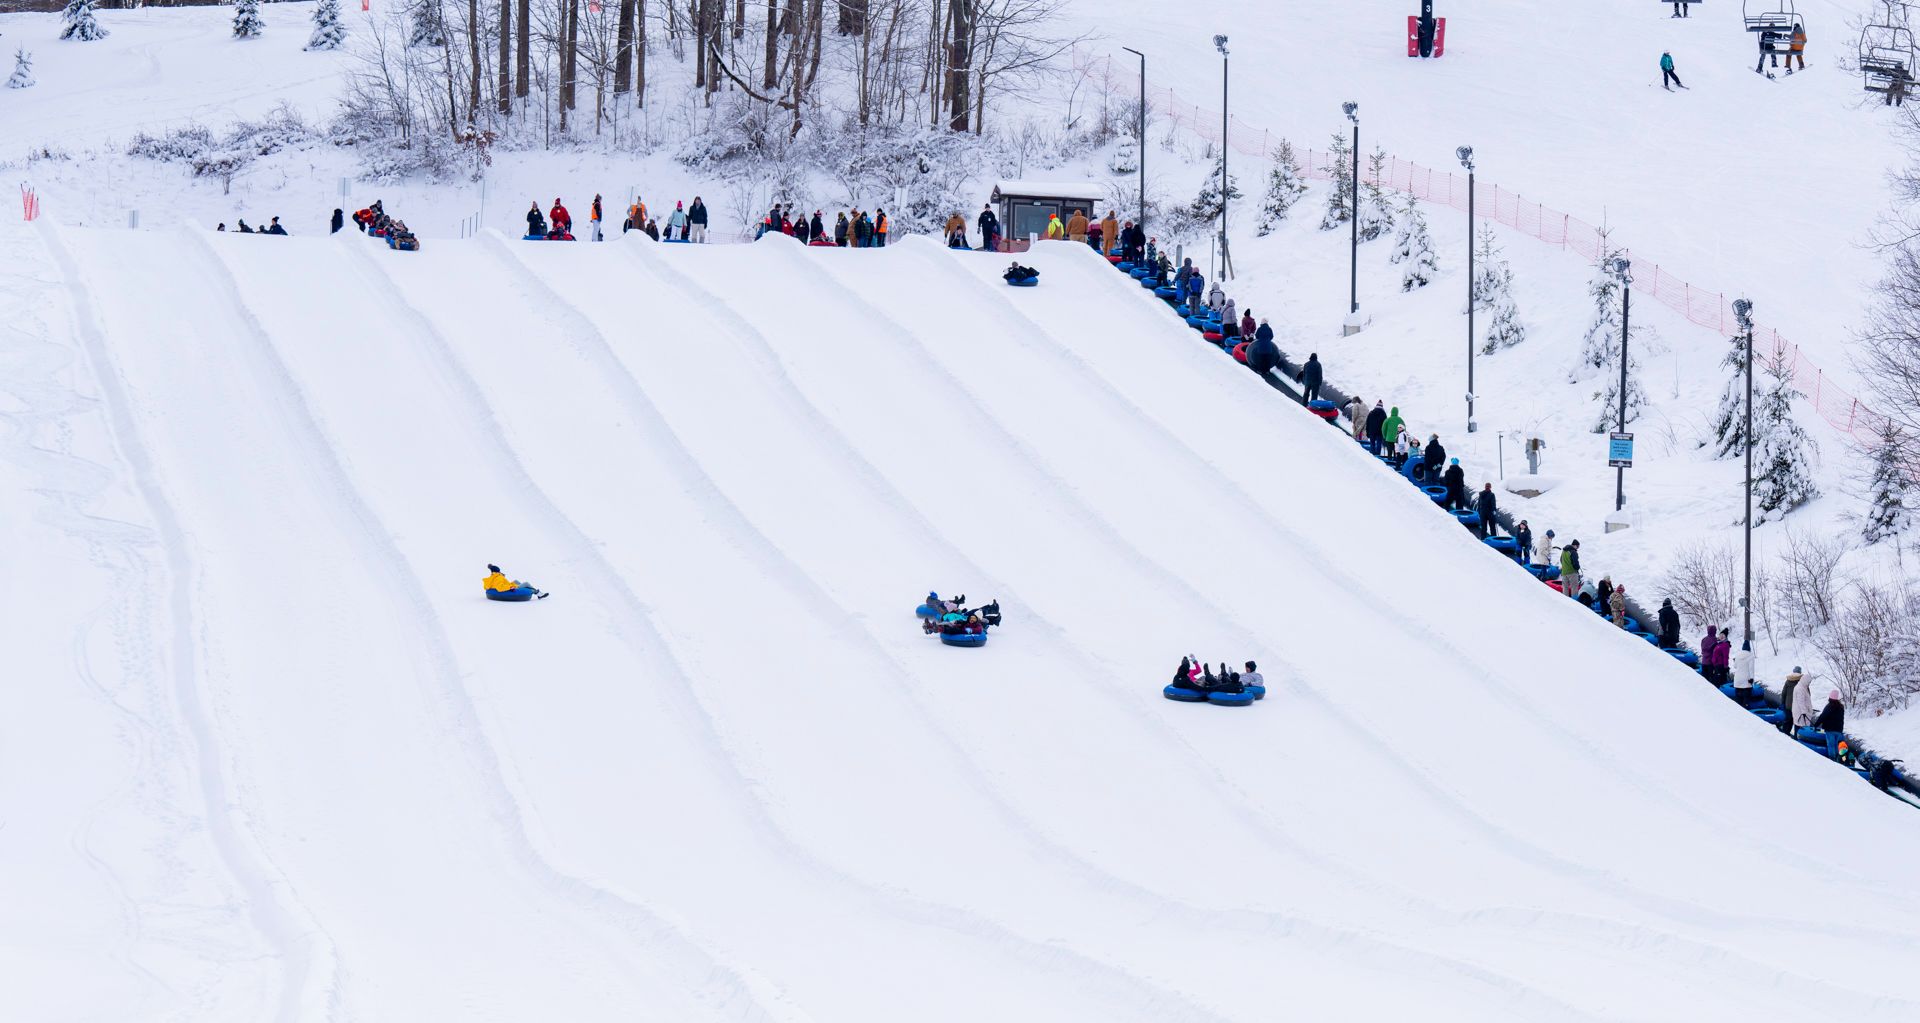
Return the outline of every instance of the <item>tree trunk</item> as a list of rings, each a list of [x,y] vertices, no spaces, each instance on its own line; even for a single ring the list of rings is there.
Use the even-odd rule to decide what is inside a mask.
[[[697,88],[705,89],[707,85],[707,44],[705,18],[708,0],[689,0],[689,15],[695,41],[694,51],[695,79],[694,83]]]
[[[477,119],[477,111],[480,104],[482,69],[480,38],[479,0],[468,0],[469,6],[468,35],[469,39],[470,83],[468,99],[467,119],[470,124]]]
[[[837,0],[838,9],[836,27],[837,33],[841,35],[864,35],[867,29],[867,16],[868,0]]]
[[[519,0],[517,11],[516,40],[517,49],[514,93],[517,98],[526,99],[530,92],[530,0]]]
[[[499,114],[506,115],[511,112],[512,79],[511,70],[513,8],[511,0],[500,0],[500,16],[498,28],[498,66],[497,101]]]
[[[770,92],[775,88],[778,81],[777,61],[778,57],[778,29],[777,24],[778,0],[766,0],[767,10],[765,41],[765,60],[762,85],[764,90]]]
[[[970,103],[968,92],[971,70],[974,0],[950,0],[952,28],[948,57],[947,91],[950,104],[949,129],[960,133],[968,130]]]
[[[630,87],[636,0],[619,0],[620,4],[618,18],[614,91],[617,96],[628,92]]]
[[[643,106],[646,88],[646,66],[647,42],[645,30],[646,12],[646,0],[635,0],[637,29],[636,36],[634,89],[637,95],[637,104]],[[671,1],[667,5],[671,10]]]
[[[736,0],[733,22],[731,29],[731,36],[733,40],[738,41],[742,39],[744,34],[744,25],[746,17],[746,0]]]

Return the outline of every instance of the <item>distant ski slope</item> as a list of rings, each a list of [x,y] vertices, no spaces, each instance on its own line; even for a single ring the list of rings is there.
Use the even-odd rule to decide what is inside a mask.
[[[55,350],[74,362],[61,406],[137,542],[113,629],[132,659],[168,663],[174,698],[149,716],[185,736],[117,769],[177,778],[205,798],[165,791],[101,805],[111,823],[178,815],[212,840],[177,843],[159,872],[151,845],[120,843],[0,924],[0,947],[34,950],[13,984],[26,1018],[977,1019],[1788,1019],[1814,1011],[1897,1021],[1920,1016],[1920,892],[1905,865],[1920,817],[1785,741],[1668,662],[1503,563],[1340,436],[1278,399],[1082,248],[1039,246],[1040,289],[1003,288],[1000,261],[912,240],[885,251],[808,251],[784,239],[727,247],[526,244],[493,236],[397,255],[357,237],[268,239],[198,233],[41,228],[0,232],[21,267],[0,298],[41,281],[58,300],[4,334],[9,360]],[[23,639],[6,740],[17,749],[27,725],[112,735],[110,703],[70,698],[92,608],[73,607]],[[6,789],[7,840],[69,834],[66,810],[112,785],[50,743],[32,763],[37,796]],[[1247,710],[1168,704],[1157,690],[1187,653],[1262,664],[1272,695]],[[930,588],[1001,600],[1009,620],[982,651],[951,650],[920,634],[910,608]],[[47,513],[19,521],[35,574],[90,571],[71,520]],[[537,606],[488,604],[477,585],[489,560],[555,593]],[[223,911],[172,929],[180,875],[222,891]],[[7,448],[26,501],[58,503],[25,475],[46,468]]]

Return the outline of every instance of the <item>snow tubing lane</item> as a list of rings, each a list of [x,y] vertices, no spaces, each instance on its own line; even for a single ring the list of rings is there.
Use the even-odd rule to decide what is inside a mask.
[[[1207,702],[1207,694],[1199,690],[1182,686],[1168,685],[1163,688],[1163,694],[1167,699],[1179,702]]]
[[[1219,692],[1209,692],[1206,697],[1209,703],[1226,706],[1250,706],[1256,699],[1255,695],[1250,692],[1233,693]]]
[[[985,633],[952,635],[942,633],[940,637],[942,643],[950,646],[963,647],[980,647],[985,645],[988,637]]]
[[[500,591],[486,589],[485,594],[488,600],[507,602],[523,602],[531,600],[536,592],[534,587],[524,585],[510,590]]]

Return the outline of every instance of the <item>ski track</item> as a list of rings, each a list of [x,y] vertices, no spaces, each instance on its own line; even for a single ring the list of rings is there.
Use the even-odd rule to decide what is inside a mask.
[[[721,509],[727,523],[723,528],[742,541],[738,546],[799,595],[831,603],[833,599],[767,539],[703,470],[688,448],[619,360],[595,322],[548,284],[540,273],[518,258],[497,234],[489,233],[483,243],[515,269],[514,279],[527,281],[538,294],[538,307],[557,310],[580,328],[569,334],[584,339],[581,352],[602,366],[615,387],[627,396],[626,407],[680,473],[688,492],[708,496],[705,507]],[[822,879],[867,897],[894,899],[900,916],[1004,944],[1026,946],[1032,954],[1072,959],[1083,975],[1100,977],[1147,995],[1144,1004],[1125,998],[1118,1003],[1136,1011],[1141,1005],[1156,1011],[1178,1010],[1183,1018],[1218,1018],[1180,994],[1154,986],[1107,963],[1059,947],[1038,944],[982,917],[905,892],[874,887],[838,870],[799,846],[757,796],[750,810],[763,832],[786,857],[822,875]],[[701,715],[700,728],[708,736],[717,760],[735,776],[734,788],[741,793],[759,793],[763,787],[741,772],[727,752],[712,712],[698,694],[685,667],[675,660],[663,674],[676,680]],[[642,603],[612,572],[616,594],[633,609],[633,617],[651,634],[641,648],[670,651]],[[828,631],[843,632],[850,626],[827,622]],[[578,541],[592,549],[583,533]],[[569,521],[568,531],[579,532]]]
[[[275,1018],[284,1023],[309,1016],[317,987],[332,999],[339,983],[333,947],[246,824],[224,765],[217,731],[208,712],[197,665],[193,590],[198,578],[189,543],[133,416],[109,345],[100,328],[90,290],[58,228],[45,221],[40,233],[64,275],[75,318],[75,327],[112,426],[115,442],[152,520],[166,557],[169,580],[169,607],[173,630],[169,652],[174,696],[193,748],[208,830],[229,872],[245,893],[245,905],[255,927],[275,949],[284,970]]]
[[[1219,620],[1239,622],[1238,613],[1222,607],[1143,553],[1077,493],[1030,444],[1006,428],[978,394],[927,350],[918,334],[811,260],[803,250],[787,252],[787,261],[798,272],[808,271],[837,289],[847,308],[860,310],[856,317],[892,326],[891,332],[917,351],[917,359],[974,410],[980,428],[998,434],[1006,449],[1016,451],[1053,492],[1064,495],[1077,509],[1076,521],[1090,525],[1117,550],[1124,551],[1159,577],[1168,590],[1182,592],[1194,606],[1211,607]],[[1367,744],[1380,761],[1399,766],[1404,776],[1452,809],[1457,819],[1491,838],[1521,861],[1561,875],[1572,874],[1597,889],[1663,917],[1678,913],[1658,899],[1633,893],[1606,871],[1573,862],[1525,840],[1472,810],[1448,789],[1337,708],[1282,653],[1270,652],[1263,658],[1284,665],[1291,686],[1315,695],[1328,716],[1344,727],[1352,739]],[[1769,918],[1727,914],[1691,903],[1684,917],[1733,927],[1782,922]],[[1297,550],[1311,552],[1312,548],[1224,477],[1222,482],[1242,505],[1294,540]],[[1134,422],[1158,424],[1142,410],[1106,388],[1104,378],[1084,370],[1070,376],[1101,381],[1100,389],[1127,408]],[[1858,934],[1858,927],[1790,921],[1796,928],[1833,934]],[[1047,335],[1051,332],[1029,320],[1014,325],[1004,336]],[[1242,622],[1236,626],[1246,649],[1272,648]],[[1777,968],[1742,959],[1750,966],[1755,980],[1765,983],[1776,979]],[[1663,938],[1734,956],[1722,946],[1664,933]],[[993,297],[983,295],[977,304],[1005,318],[1015,315]],[[1219,477],[1220,471],[1200,454],[1189,452],[1186,456]],[[1344,578],[1310,552],[1302,556],[1319,563],[1322,571]],[[1841,988],[1835,994],[1855,995],[1877,1003],[1878,997]],[[1911,936],[1882,933],[1889,940],[1910,945]],[[1185,449],[1176,438],[1162,436],[1159,443]],[[1349,579],[1347,592],[1366,592]],[[1449,646],[1432,637],[1434,645]]]
[[[442,707],[451,715],[449,733],[459,741],[497,821],[503,826],[516,859],[529,875],[563,902],[589,911],[653,952],[673,960],[690,975],[720,980],[720,989],[708,992],[722,1002],[743,997],[745,1002],[734,1007],[745,1019],[773,1019],[751,994],[752,989],[738,973],[711,958],[680,931],[639,902],[600,883],[571,874],[557,866],[529,827],[529,813],[508,777],[504,761],[490,739],[458,663],[458,657],[423,583],[412,571],[402,549],[359,489],[302,387],[276,349],[272,337],[255,314],[222,258],[199,231],[188,231],[198,249],[217,269],[220,288],[250,328],[254,349],[262,354],[254,375],[281,397],[313,465],[326,475],[359,533],[367,563],[388,566],[389,589],[419,623],[420,640],[432,657]],[[480,422],[497,433],[490,414],[481,408]]]

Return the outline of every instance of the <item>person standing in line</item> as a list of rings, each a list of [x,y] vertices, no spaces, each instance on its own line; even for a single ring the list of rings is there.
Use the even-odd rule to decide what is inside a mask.
[[[872,244],[876,247],[885,247],[889,242],[891,223],[883,209],[877,209],[872,234]]]
[[[1679,86],[1682,90],[1686,88],[1677,75],[1674,62],[1669,52],[1663,51],[1659,64],[1663,74],[1663,88],[1670,92],[1673,86]]]
[[[343,229],[344,225],[344,213],[342,209],[336,208],[333,212],[330,225],[330,234],[337,233]]]
[[[1515,540],[1520,562],[1523,566],[1531,564],[1533,557],[1533,536],[1527,520],[1522,519],[1517,522],[1512,535]]]
[[[1385,439],[1385,425],[1389,419],[1384,407],[1383,400],[1377,400],[1373,409],[1367,414],[1363,428],[1370,452],[1376,456],[1381,455],[1383,443],[1387,443]]]
[[[603,240],[601,226],[603,213],[602,204],[602,196],[596,192],[591,205],[590,220],[593,241],[598,242]]]
[[[685,240],[688,223],[688,217],[682,202],[677,200],[674,211],[670,216],[667,228],[667,236],[669,240]]]
[[[1627,614],[1625,590],[1624,585],[1614,588],[1608,603],[1608,608],[1614,624],[1623,630],[1626,628]]]
[[[1562,549],[1560,561],[1562,590],[1567,596],[1577,599],[1581,588],[1579,550],[1579,540],[1571,540]]]
[[[983,208],[977,220],[982,239],[982,248],[988,251],[996,251],[999,232],[999,226],[997,216],[992,210],[990,204],[983,204]]]
[[[1302,386],[1302,405],[1318,400],[1323,381],[1323,368],[1317,357],[1317,353],[1310,353],[1308,360],[1303,365],[1297,378]]]
[[[1657,639],[1662,648],[1671,649],[1679,646],[1680,620],[1677,611],[1673,608],[1671,598],[1665,598],[1658,613],[1659,632]]]
[[[1838,733],[1844,731],[1844,709],[1838,690],[1832,690],[1829,694],[1826,704],[1814,721],[1812,727],[1822,731]]]
[[[708,216],[708,210],[700,196],[696,195],[692,207],[688,210],[687,219],[689,227],[688,241],[704,244],[707,240]]]
[[[1114,213],[1110,210],[1100,222],[1100,234],[1099,238],[1102,256],[1109,255],[1120,242],[1119,225]]]
[[[1081,244],[1086,244],[1089,226],[1089,220],[1081,210],[1075,209],[1068,220],[1066,226],[1067,237],[1071,241]]]
[[[1499,532],[1496,518],[1497,508],[1497,500],[1491,482],[1484,482],[1482,491],[1475,498],[1475,511],[1480,517],[1483,537],[1493,537]]]
[[[1555,554],[1557,548],[1553,541],[1555,537],[1555,531],[1549,528],[1542,535],[1537,548],[1538,564],[1550,567],[1556,566],[1558,560]]]
[[[1468,506],[1464,478],[1464,470],[1460,467],[1458,458],[1453,458],[1444,474],[1442,479],[1447,491],[1447,506],[1449,510],[1456,511],[1467,510]]]

